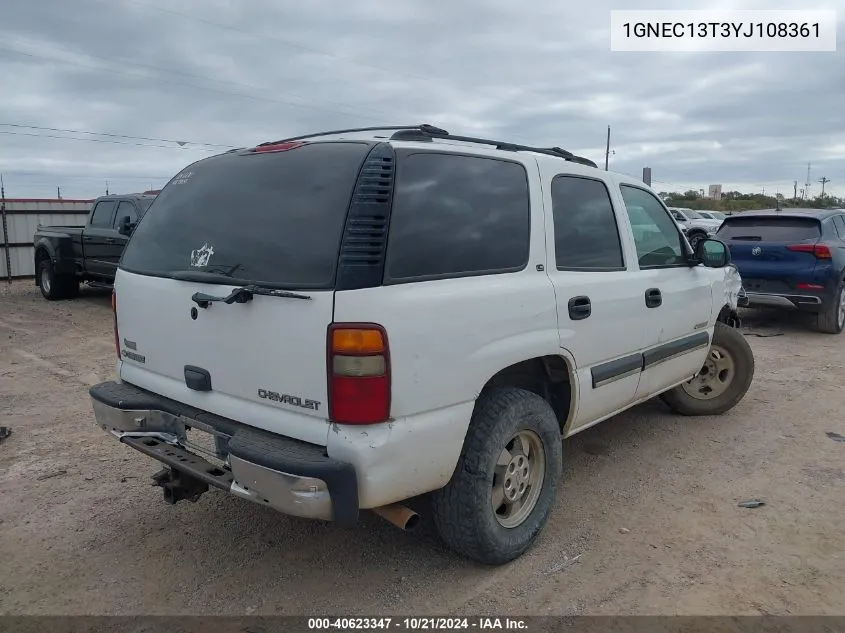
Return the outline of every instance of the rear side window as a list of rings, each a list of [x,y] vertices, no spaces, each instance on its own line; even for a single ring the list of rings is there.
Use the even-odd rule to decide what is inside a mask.
[[[213,273],[230,277],[241,282],[262,282],[285,288],[330,288],[333,284],[341,237],[351,196],[359,170],[369,148],[369,144],[350,142],[324,142],[304,145],[287,151],[243,155],[239,153],[222,154],[191,165],[175,177],[162,191],[136,228],[122,258],[121,267],[131,272],[162,276],[184,271]]]
[[[390,227],[385,278],[389,281],[407,281],[440,277],[514,271],[523,268],[527,262],[529,253],[530,211],[527,175],[522,164],[494,159],[437,153],[417,153],[403,157],[399,163]]]
[[[820,238],[821,232],[818,220],[810,218],[782,217],[772,217],[734,217],[726,219],[717,233],[718,239],[736,241],[754,241],[777,242],[800,241]]]
[[[624,268],[622,252],[618,229],[608,190],[601,181],[571,176],[557,176],[552,180],[551,191],[553,206],[556,262],[558,269],[619,270]]]
[[[112,224],[112,220],[116,206],[116,202],[112,200],[102,201],[96,204],[89,226],[101,228],[111,228]]]

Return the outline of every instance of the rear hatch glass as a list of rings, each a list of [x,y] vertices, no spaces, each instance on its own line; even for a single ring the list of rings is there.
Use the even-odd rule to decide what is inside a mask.
[[[218,274],[244,282],[263,283],[285,288],[332,288],[339,246],[352,189],[370,144],[350,142],[324,142],[304,145],[285,151],[255,154],[229,153],[198,162],[179,173],[156,198],[154,205],[139,224],[123,255],[121,267],[127,271],[154,276],[170,276],[181,271],[199,271]]]
[[[356,180],[370,145],[364,143],[322,142],[278,152],[247,155],[231,153],[201,161],[185,169],[166,186],[140,222],[125,251],[115,283],[119,339],[123,350],[120,379],[164,396],[243,423],[308,442],[325,445],[328,432],[327,417],[326,336],[333,318],[335,269],[346,215]],[[246,303],[214,301],[205,305],[194,293],[220,298],[249,283],[291,291],[281,296],[253,295]],[[204,392],[188,387],[187,373],[195,374],[207,371],[209,386]]]
[[[758,217],[754,218],[731,218],[726,220],[718,232],[719,239],[734,241],[779,242],[797,242],[819,238],[821,234],[819,222],[815,219],[809,218],[781,217]]]

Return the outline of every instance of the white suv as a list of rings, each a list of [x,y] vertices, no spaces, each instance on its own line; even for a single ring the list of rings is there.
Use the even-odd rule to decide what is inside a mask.
[[[755,362],[747,342],[733,327],[739,286],[724,243],[707,239],[694,254],[658,197],[638,180],[606,171],[566,151],[462,137],[427,125],[327,133],[235,150],[194,163],[172,178],[134,231],[116,274],[114,301],[118,381],[99,384],[90,390],[97,423],[124,443],[165,465],[154,477],[168,501],[195,500],[211,486],[291,515],[350,523],[366,508],[407,529],[419,519],[403,502],[430,492],[435,526],[452,549],[492,565],[512,560],[526,551],[546,523],[562,481],[562,440],[659,393],[669,407],[687,416],[725,413],[742,399],[752,380]]]

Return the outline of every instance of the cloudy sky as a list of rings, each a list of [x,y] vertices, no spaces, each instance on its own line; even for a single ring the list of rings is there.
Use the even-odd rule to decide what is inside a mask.
[[[828,0],[811,8],[839,10],[839,51],[831,53],[630,53],[609,51],[610,9],[679,9],[691,6],[683,0],[516,1],[512,0],[275,0],[271,3],[228,0],[1,0],[0,5],[0,171],[4,174],[7,197],[53,197],[59,185],[64,198],[100,196],[107,185],[112,193],[160,187],[183,166],[212,152],[308,132],[345,127],[428,122],[455,132],[571,149],[603,165],[607,124],[613,126],[611,169],[639,176],[644,165],[652,167],[655,188],[662,191],[697,189],[719,182],[727,189],[791,193],[793,180],[803,183],[810,160],[815,192],[822,176],[832,179],[825,190],[845,196],[845,41],[842,34],[845,0]],[[795,9],[805,3],[776,0],[703,1],[694,8]]]

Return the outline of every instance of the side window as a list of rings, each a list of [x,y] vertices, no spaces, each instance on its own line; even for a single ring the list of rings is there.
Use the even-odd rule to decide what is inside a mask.
[[[116,205],[115,201],[108,200],[97,203],[92,216],[90,224],[92,227],[107,228],[112,227],[112,221]]]
[[[527,173],[521,164],[494,159],[435,153],[418,153],[400,157],[390,225],[385,278],[394,281],[519,270],[527,264],[529,252],[530,212]]]
[[[608,190],[603,182],[585,178],[559,175],[552,180],[551,191],[553,209],[556,264],[558,269],[620,270],[625,268],[618,228]]]
[[[834,216],[834,225],[838,234],[841,240],[845,240],[845,216],[839,215]]]
[[[136,223],[138,219],[137,211],[135,207],[131,202],[125,201],[121,201],[118,206],[114,219],[113,224],[114,229],[119,229],[122,221],[123,217],[128,216],[130,217],[130,223]]]
[[[679,230],[657,198],[646,190],[627,185],[620,185],[621,192],[632,227],[640,268],[664,267],[685,264],[686,260]]]
[[[674,219],[680,222],[684,222],[688,220],[687,219],[681,212],[675,211],[670,211],[673,215]]]

